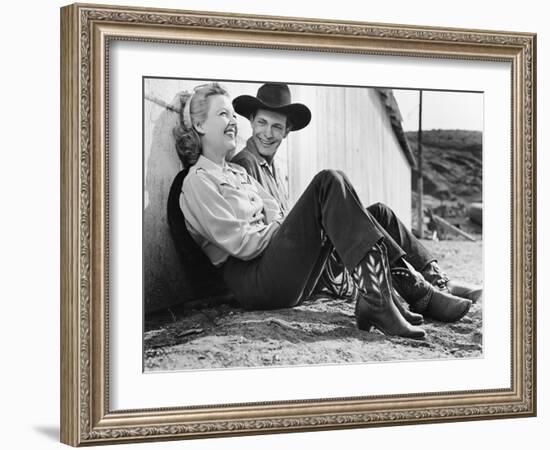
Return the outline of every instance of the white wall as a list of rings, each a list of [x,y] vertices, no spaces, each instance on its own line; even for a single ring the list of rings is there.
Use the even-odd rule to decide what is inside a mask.
[[[411,168],[393,130],[386,108],[378,92],[369,88],[293,86],[294,98],[308,106],[312,112],[312,122],[304,129],[288,136],[289,168],[289,192],[292,203],[296,201],[317,173],[323,169],[338,169],[344,171],[354,186],[360,199],[365,206],[381,201],[393,209],[405,224],[411,225]]]
[[[8,449],[38,449],[63,448],[57,441],[59,409],[59,121],[59,8],[64,1],[32,1],[3,4],[1,89],[2,161],[0,172],[2,199],[1,245],[2,255],[1,299],[5,305],[0,328],[2,348],[1,383],[2,447]],[[283,0],[268,2],[244,0],[189,0],[185,1],[117,0],[118,4],[242,12],[250,13],[355,20],[538,32],[539,74],[538,99],[539,199],[550,189],[550,178],[545,176],[549,163],[549,133],[544,125],[550,122],[550,99],[546,80],[550,79],[548,14],[543,8],[544,3],[533,0],[488,2],[465,0],[459,3],[428,1],[359,2],[352,0],[318,3]],[[539,343],[539,417],[535,418],[312,433],[134,445],[116,448],[163,449],[330,449],[334,448],[357,449],[392,448],[415,449],[493,449],[546,448],[550,426],[548,380],[550,352],[548,348],[549,332],[545,322],[550,315],[548,284],[541,282],[538,289]],[[549,235],[544,231],[550,228],[547,202],[539,201],[538,228],[539,277],[542,281],[548,270]]]

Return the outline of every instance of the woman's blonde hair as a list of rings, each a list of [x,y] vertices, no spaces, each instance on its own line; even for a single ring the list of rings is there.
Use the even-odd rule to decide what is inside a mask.
[[[204,122],[208,114],[209,102],[208,98],[215,95],[224,95],[229,97],[228,91],[221,85],[217,83],[211,83],[195,87],[193,93],[183,91],[178,94],[180,105],[179,124],[173,130],[177,154],[185,169],[195,164],[202,152],[201,142],[199,133],[195,129],[196,124]],[[186,104],[188,107],[189,117],[185,119]]]

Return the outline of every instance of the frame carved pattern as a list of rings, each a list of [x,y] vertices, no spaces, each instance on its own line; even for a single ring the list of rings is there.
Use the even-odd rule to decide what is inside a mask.
[[[490,45],[494,44],[501,45],[528,46],[531,38],[509,34],[492,34],[485,32],[459,31],[444,31],[433,29],[420,29],[416,27],[391,27],[383,25],[359,24],[334,24],[323,22],[304,21],[283,19],[277,20],[270,18],[260,19],[252,17],[248,18],[234,18],[222,16],[178,13],[170,13],[154,14],[124,11],[108,10],[83,10],[83,16],[86,20],[97,21],[111,21],[124,23],[165,25],[259,31],[267,31],[348,36],[356,37],[361,36],[423,41],[468,42]]]
[[[90,385],[91,381],[90,346],[91,321],[90,304],[90,295],[91,237],[90,230],[91,226],[90,219],[91,185],[91,137],[90,133],[91,125],[91,53],[89,20],[84,12],[80,17],[81,41],[80,104],[81,113],[80,118],[80,147],[81,151],[80,162],[80,291],[81,298],[80,307],[80,340],[79,344],[81,380],[80,387],[80,427],[82,439],[87,441],[91,428]]]
[[[496,418],[500,416],[504,417],[528,411],[528,404],[507,405],[473,408],[444,408],[425,410],[408,410],[389,412],[380,412],[365,414],[339,415],[324,415],[290,418],[278,418],[259,420],[243,420],[207,422],[193,424],[145,427],[116,428],[90,432],[88,438],[92,440],[119,439],[138,437],[182,436],[189,437],[222,432],[240,432],[276,431],[280,430],[291,431],[311,431],[317,427],[329,428],[342,427],[373,426],[381,424],[390,424],[409,423],[434,422],[456,418],[479,417],[489,417]]]
[[[282,431],[296,431],[406,423],[421,423],[472,418],[491,418],[534,415],[536,407],[535,381],[535,265],[536,253],[535,233],[536,229],[534,204],[536,200],[535,177],[535,36],[528,34],[487,32],[478,30],[444,30],[432,28],[356,23],[336,23],[303,19],[245,16],[227,14],[169,11],[148,12],[136,9],[83,5],[71,5],[72,11],[78,19],[79,45],[78,51],[79,83],[78,188],[78,305],[74,307],[78,316],[77,343],[79,368],[77,372],[78,393],[76,401],[80,419],[73,425],[79,429],[63,440],[73,445],[120,442],[162,437],[185,438],[234,434],[246,434]],[[138,426],[103,426],[93,423],[92,368],[92,300],[91,296],[92,242],[91,206],[92,202],[92,44],[93,26],[98,23],[108,23],[248,31],[252,33],[285,33],[358,38],[390,39],[421,45],[428,42],[458,44],[473,44],[486,46],[489,52],[495,47],[508,47],[520,53],[523,61],[519,68],[523,82],[520,87],[524,96],[522,129],[512,131],[521,134],[522,148],[523,214],[521,218],[523,247],[522,264],[523,272],[522,299],[523,337],[522,394],[511,401],[488,405],[459,407],[431,407],[419,409],[397,409],[389,411],[376,411],[359,414],[324,414],[277,417],[249,420],[240,419]],[[359,53],[380,53],[398,55],[398,51],[353,49]],[[407,51],[408,56],[435,57],[422,51]],[[438,57],[472,59],[476,56],[462,56],[458,53]],[[268,48],[287,48],[258,43],[249,46]],[[247,45],[219,42],[214,45]],[[290,47],[295,50],[306,50],[310,47]],[[342,51],[346,50],[315,49],[319,51]],[[105,417],[115,414],[104,410]],[[479,56],[484,60],[493,59],[486,56]],[[145,37],[136,40],[151,41]]]

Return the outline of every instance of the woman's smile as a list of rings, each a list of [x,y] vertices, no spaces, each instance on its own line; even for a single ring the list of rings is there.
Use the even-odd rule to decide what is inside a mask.
[[[235,139],[237,134],[237,126],[235,125],[231,125],[227,127],[224,133],[225,134],[233,139]]]

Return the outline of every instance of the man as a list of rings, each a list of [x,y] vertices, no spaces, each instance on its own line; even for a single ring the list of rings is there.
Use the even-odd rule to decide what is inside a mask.
[[[233,105],[236,112],[251,121],[252,134],[245,146],[231,161],[243,167],[253,177],[279,202],[283,214],[287,214],[289,210],[288,195],[275,164],[275,155],[283,140],[292,132],[302,129],[308,125],[311,119],[311,113],[308,107],[299,103],[292,103],[290,90],[286,84],[276,83],[267,83],[260,87],[256,96],[242,95],[233,100]],[[441,271],[436,261],[400,220],[392,210],[380,203],[367,207],[367,213],[371,216],[384,235],[392,267],[396,268],[396,278],[400,277],[399,266],[415,270],[422,274],[423,279],[435,286],[444,294],[451,294],[475,301],[481,296],[481,289],[474,289],[454,283]],[[323,274],[330,281],[324,285],[334,292],[334,280],[342,275],[346,278],[337,256],[334,251]],[[433,316],[441,320],[453,320],[458,311],[448,311],[444,308],[435,312]],[[403,292],[408,295],[413,287],[408,286]],[[408,316],[408,320],[419,321],[418,317]],[[441,297],[441,305],[445,304],[445,297]]]
[[[236,112],[250,120],[253,135],[248,140],[244,149],[235,156],[231,161],[244,167],[250,175],[257,179],[280,204],[284,214],[288,213],[289,208],[288,195],[276,166],[274,158],[281,143],[288,135],[290,131],[297,131],[306,127],[311,119],[311,112],[305,105],[291,102],[290,90],[283,84],[264,84],[258,91],[258,97],[244,95],[234,99],[233,104]]]

